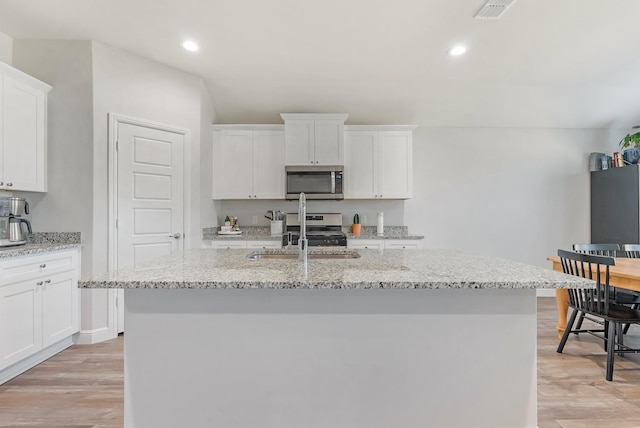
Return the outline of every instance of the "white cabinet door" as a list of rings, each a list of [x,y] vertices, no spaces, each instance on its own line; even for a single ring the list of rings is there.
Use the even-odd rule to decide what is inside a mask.
[[[311,165],[315,163],[314,154],[315,133],[314,120],[286,120],[285,143],[285,165]]]
[[[378,178],[378,197],[385,199],[407,199],[413,197],[412,150],[412,137],[411,132],[392,131],[378,133],[378,157],[379,161]]]
[[[380,250],[384,249],[384,240],[374,239],[348,239],[347,243],[348,249],[373,249]]]
[[[422,244],[420,240],[385,240],[385,249],[418,249],[422,248]]]
[[[213,240],[211,243],[211,248],[218,249],[231,249],[246,248],[246,241],[242,240],[233,241],[229,240]]]
[[[214,168],[213,199],[248,199],[253,197],[253,150],[252,131],[242,130],[235,131],[223,131],[214,136],[213,155]]]
[[[43,348],[55,343],[79,331],[79,313],[78,309],[79,305],[79,292],[77,284],[78,278],[78,272],[75,270],[46,277],[38,280],[43,282],[41,287],[42,301],[42,344]]]
[[[5,368],[39,351],[42,347],[42,301],[36,280],[28,280],[9,285],[0,287],[0,370]]]
[[[284,199],[285,191],[285,169],[284,158],[285,154],[284,139],[284,133],[281,131],[253,131],[253,197],[259,199]]]
[[[344,114],[280,114],[285,122],[285,165],[344,165],[344,123],[348,115]]]
[[[406,199],[411,198],[413,193],[412,152],[412,131],[396,130],[379,130],[372,126],[365,126],[363,130],[358,130],[359,126],[351,126],[345,133],[345,199]]]
[[[378,157],[377,146],[378,133],[370,131],[349,131],[345,133],[345,168],[344,175],[345,199],[374,199],[378,195],[377,164]]]
[[[0,189],[46,192],[46,159],[45,138],[46,126],[46,97],[45,93],[11,77],[4,75],[2,79],[2,134],[0,138],[2,153],[0,168]]]
[[[284,180],[284,148],[285,144],[283,131],[246,129],[256,125],[241,125],[241,129],[228,129],[214,132],[213,154],[214,158],[213,179],[213,199],[283,199],[285,187]]]
[[[315,120],[314,127],[315,140],[314,147],[314,165],[344,165],[344,126],[343,121],[329,120]]]
[[[265,240],[263,241],[257,240],[255,241],[246,241],[246,247],[249,249],[280,249],[281,247],[281,242],[277,241],[269,241]]]

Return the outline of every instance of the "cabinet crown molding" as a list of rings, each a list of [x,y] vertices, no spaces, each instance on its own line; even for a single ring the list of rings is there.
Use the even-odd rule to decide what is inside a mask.
[[[28,84],[36,89],[46,93],[50,92],[52,86],[37,79],[3,62],[0,62],[0,74],[8,76],[14,79],[22,82]]]
[[[327,114],[305,113],[283,113],[280,115],[284,121],[291,120],[337,120],[346,121],[348,114]]]
[[[267,130],[272,131],[284,131],[284,125],[280,124],[212,124],[212,131],[238,130],[244,130],[263,131]]]
[[[418,125],[345,125],[344,128],[345,131],[412,131],[416,129]]]

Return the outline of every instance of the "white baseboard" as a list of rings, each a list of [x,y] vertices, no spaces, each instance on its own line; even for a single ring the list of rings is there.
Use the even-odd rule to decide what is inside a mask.
[[[537,289],[536,292],[537,297],[556,297],[555,290],[556,289]]]
[[[16,363],[8,367],[0,372],[0,385],[28,370],[67,348],[74,344],[71,337],[68,337]]]
[[[107,327],[97,329],[89,330],[81,330],[74,339],[75,343],[80,344],[93,344],[101,342],[108,340],[113,339],[109,328]]]

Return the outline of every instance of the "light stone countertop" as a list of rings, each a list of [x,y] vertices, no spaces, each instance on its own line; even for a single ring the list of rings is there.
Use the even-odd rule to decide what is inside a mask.
[[[0,259],[6,259],[28,255],[36,254],[75,248],[82,248],[81,232],[37,232],[28,236],[28,243],[24,245],[4,247],[0,247]]]
[[[296,259],[284,260],[265,259],[251,260],[246,257],[252,251],[245,249],[192,249],[151,261],[140,266],[81,280],[78,287],[85,288],[215,289],[409,289],[418,288],[431,289],[472,288],[481,289],[512,288],[521,289],[593,287],[591,281],[541,268],[503,259],[451,250],[422,249],[418,250],[357,250],[361,257],[356,259],[309,259],[306,265]],[[285,252],[282,250],[265,250],[269,252]],[[310,253],[323,251],[310,249]]]

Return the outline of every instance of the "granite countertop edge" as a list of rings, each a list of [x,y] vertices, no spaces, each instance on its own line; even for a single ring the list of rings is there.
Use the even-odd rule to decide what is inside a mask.
[[[82,248],[83,244],[81,243],[44,243],[40,244],[27,244],[20,246],[0,248],[0,260],[23,256],[50,252],[76,248]]]
[[[85,280],[80,283],[80,288],[113,288],[136,289],[216,289],[220,290],[227,289],[236,289],[240,290],[255,289],[282,290],[293,289],[297,290],[306,289],[362,290],[385,289],[400,289],[404,290],[415,289],[521,289],[563,289],[576,288],[574,283],[563,284],[559,283],[535,282],[512,283],[498,282],[489,283],[441,282],[381,282],[373,283],[369,282],[357,283],[315,282],[236,282],[198,281],[180,282],[170,281],[166,282],[153,280],[128,282],[124,284],[119,281],[97,281]]]
[[[558,288],[593,288],[593,282],[547,269],[491,256],[480,255],[456,250],[431,249],[415,250],[347,250],[338,252],[355,253],[357,257],[342,257],[338,259],[310,258],[308,263],[300,263],[297,258],[271,259],[247,259],[247,249],[191,249],[160,258],[138,266],[83,279],[78,285],[82,288],[178,289],[331,289],[339,290],[370,289],[519,289]],[[290,250],[263,250],[267,254],[289,254]],[[308,254],[327,251],[332,253],[337,250],[314,250]]]

